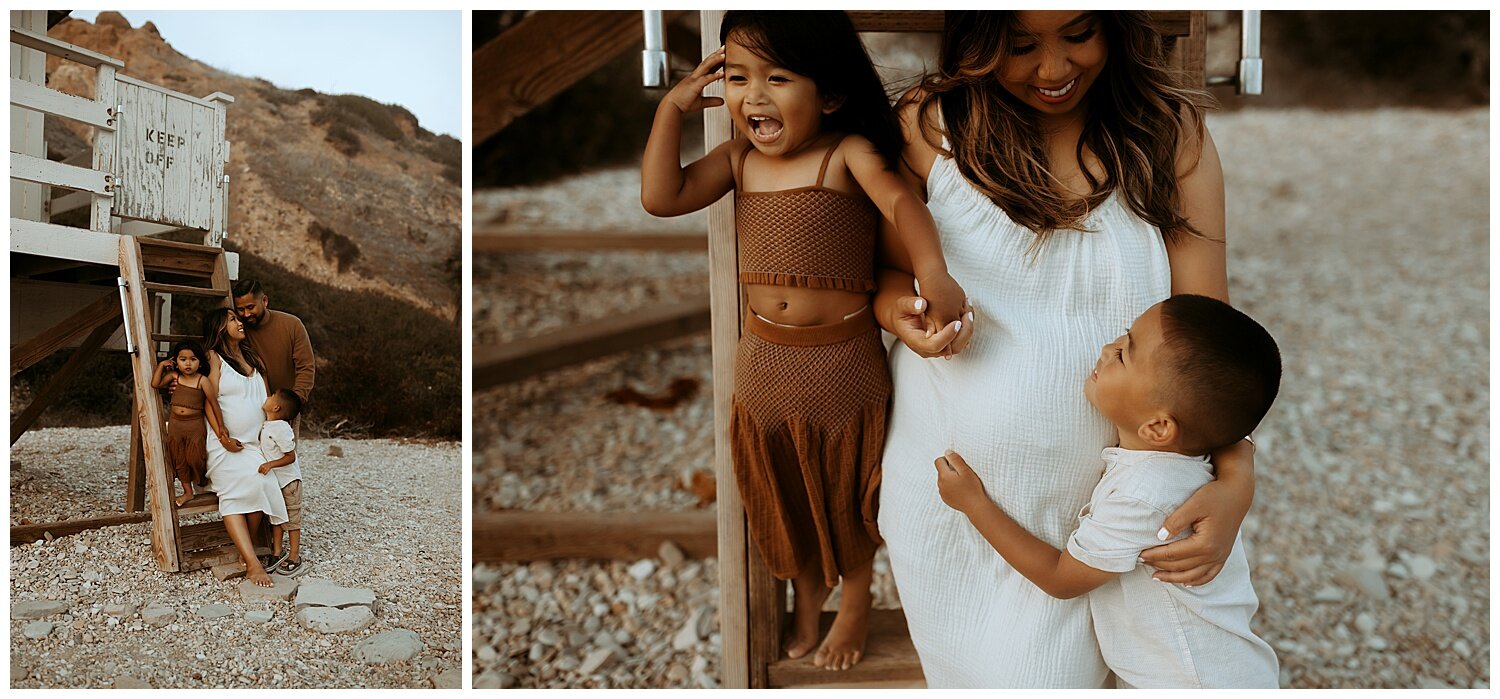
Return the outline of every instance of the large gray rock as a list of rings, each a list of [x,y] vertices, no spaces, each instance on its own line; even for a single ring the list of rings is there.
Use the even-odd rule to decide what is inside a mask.
[[[291,599],[299,586],[297,580],[277,574],[270,576],[274,586],[268,588],[259,586],[248,579],[242,580],[238,585],[238,590],[243,601],[247,603],[253,603],[273,601],[285,601]]]
[[[118,689],[148,689],[153,688],[151,684],[145,681],[129,676],[119,676],[114,681],[112,687]]]
[[[55,600],[35,600],[14,603],[12,609],[12,620],[31,620],[43,618],[66,612],[70,606],[68,602]]]
[[[33,621],[25,625],[22,632],[27,639],[38,640],[45,638],[51,634],[55,626],[53,622],[41,621]]]
[[[151,603],[141,610],[142,619],[146,623],[154,627],[163,627],[173,622],[177,616],[177,612],[174,608],[158,603]]]
[[[429,678],[430,685],[436,689],[462,689],[462,672],[461,668],[452,668]]]
[[[374,620],[373,614],[368,607],[356,605],[346,608],[322,607],[306,607],[297,612],[297,618],[304,628],[323,633],[341,633],[359,631],[369,626]]]
[[[106,615],[114,617],[125,618],[133,616],[136,613],[138,606],[132,603],[126,603],[124,604],[108,604],[103,607],[102,612]]]
[[[237,560],[232,562],[215,565],[211,567],[211,573],[216,580],[223,581],[246,575],[247,569],[245,565],[242,561]]]
[[[424,645],[418,633],[405,629],[398,629],[378,634],[365,639],[358,643],[354,649],[354,657],[364,664],[380,664],[410,660],[424,649]]]
[[[298,609],[313,607],[343,608],[357,605],[367,607],[373,604],[375,599],[374,592],[367,588],[346,588],[321,579],[308,579],[296,588],[295,605]]]
[[[267,623],[273,618],[274,614],[273,610],[250,610],[245,613],[245,620],[250,623],[260,624]]]
[[[232,608],[227,605],[220,603],[211,603],[197,608],[195,612],[198,616],[209,619],[221,618],[229,615],[233,613]]]

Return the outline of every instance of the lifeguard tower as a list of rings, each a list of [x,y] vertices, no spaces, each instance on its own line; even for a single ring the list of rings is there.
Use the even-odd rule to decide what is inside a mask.
[[[95,354],[103,350],[129,353],[134,375],[133,408],[124,513],[12,527],[12,545],[104,526],[151,521],[152,554],[161,571],[190,571],[237,559],[221,520],[179,526],[180,517],[216,511],[218,498],[207,492],[178,508],[163,451],[164,410],[161,395],[149,386],[155,365],[174,342],[191,336],[173,333],[173,297],[193,296],[228,305],[230,284],[237,273],[237,256],[224,251],[230,180],[223,170],[231,149],[225,138],[226,108],[234,99],[218,91],[200,99],[126,76],[123,61],[48,37],[47,30],[66,17],[67,11],[11,11],[11,221],[11,377],[61,349],[76,350],[12,422],[11,443],[15,443]],[[46,158],[44,120],[60,118],[89,126],[92,147],[59,163]],[[92,98],[67,94],[47,87],[48,56],[95,69]],[[173,232],[202,242],[175,242],[159,237]]]

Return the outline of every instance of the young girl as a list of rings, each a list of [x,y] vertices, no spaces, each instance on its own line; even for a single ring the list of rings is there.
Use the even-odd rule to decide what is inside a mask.
[[[175,378],[177,387],[172,394],[167,434],[165,441],[167,460],[183,487],[184,494],[175,499],[179,507],[194,497],[194,485],[204,485],[207,464],[205,416],[205,398],[202,386],[203,377],[212,370],[204,360],[205,354],[198,342],[183,341],[174,346],[171,357],[158,365],[151,386],[157,389],[166,388]]]
[[[921,200],[895,173],[902,143],[900,128],[880,81],[848,17],[842,12],[730,12],[724,16],[720,37],[724,44],[661,100],[642,164],[642,204],[654,216],[674,216],[702,209],[734,189],[741,282],[749,305],[737,354],[731,434],[736,479],[747,513],[751,535],[774,576],[794,580],[794,623],[785,648],[790,658],[802,657],[817,645],[821,605],[842,576],[845,586],[839,613],[813,660],[820,668],[847,669],[863,655],[873,559],[879,544],[875,513],[890,382],[880,332],[870,309],[877,224],[888,218],[934,318],[960,328],[966,296],[947,271],[933,221]],[[686,112],[725,104],[740,135],[684,169],[679,162],[681,125]],[[702,89],[723,78],[725,98],[701,96]]]

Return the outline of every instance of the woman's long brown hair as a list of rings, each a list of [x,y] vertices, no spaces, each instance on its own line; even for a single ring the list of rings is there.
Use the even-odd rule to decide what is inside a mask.
[[[1070,200],[1060,189],[1050,167],[1040,123],[1040,114],[1005,90],[996,78],[1010,56],[1018,21],[1014,11],[950,11],[946,13],[939,71],[922,81],[919,105],[919,126],[930,145],[954,160],[963,176],[1016,222],[1036,233],[1038,246],[1057,229],[1083,230],[1084,218],[1118,189],[1128,207],[1142,219],[1158,227],[1168,241],[1182,234],[1201,236],[1181,215],[1177,165],[1180,144],[1203,139],[1203,113],[1213,102],[1205,91],[1185,88],[1167,64],[1163,41],[1145,11],[1097,11],[1108,53],[1104,67],[1087,95],[1087,115],[1075,155],[1092,191],[1081,200]],[[1100,160],[1105,174],[1100,180],[1082,164],[1085,148]],[[939,104],[943,124],[935,124],[929,106]],[[935,140],[946,135],[949,148]]]
[[[207,350],[223,354],[223,350],[229,345],[230,340],[227,334],[228,317],[235,314],[231,308],[214,308],[206,312],[202,320],[203,345]],[[263,362],[247,341],[240,341],[237,346],[244,360],[254,369],[264,374],[265,368]],[[235,361],[225,361],[237,373],[244,375]]]

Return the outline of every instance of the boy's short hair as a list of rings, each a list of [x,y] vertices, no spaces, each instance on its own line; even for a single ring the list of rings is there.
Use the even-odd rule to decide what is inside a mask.
[[[231,293],[233,298],[239,298],[246,295],[252,295],[257,298],[262,297],[265,293],[259,281],[254,279],[242,279],[233,284]]]
[[[1277,395],[1281,373],[1281,362],[1277,345],[1269,333],[1249,316],[1218,300],[1203,296],[1186,294],[1173,296],[1161,304],[1162,344],[1159,353],[1162,378],[1157,394],[1177,420],[1184,450],[1201,454],[1235,443],[1250,433],[1264,418]]]
[[[281,403],[285,411],[284,419],[289,422],[297,418],[302,407],[302,402],[299,396],[292,390],[283,388],[276,391],[274,395]]]

